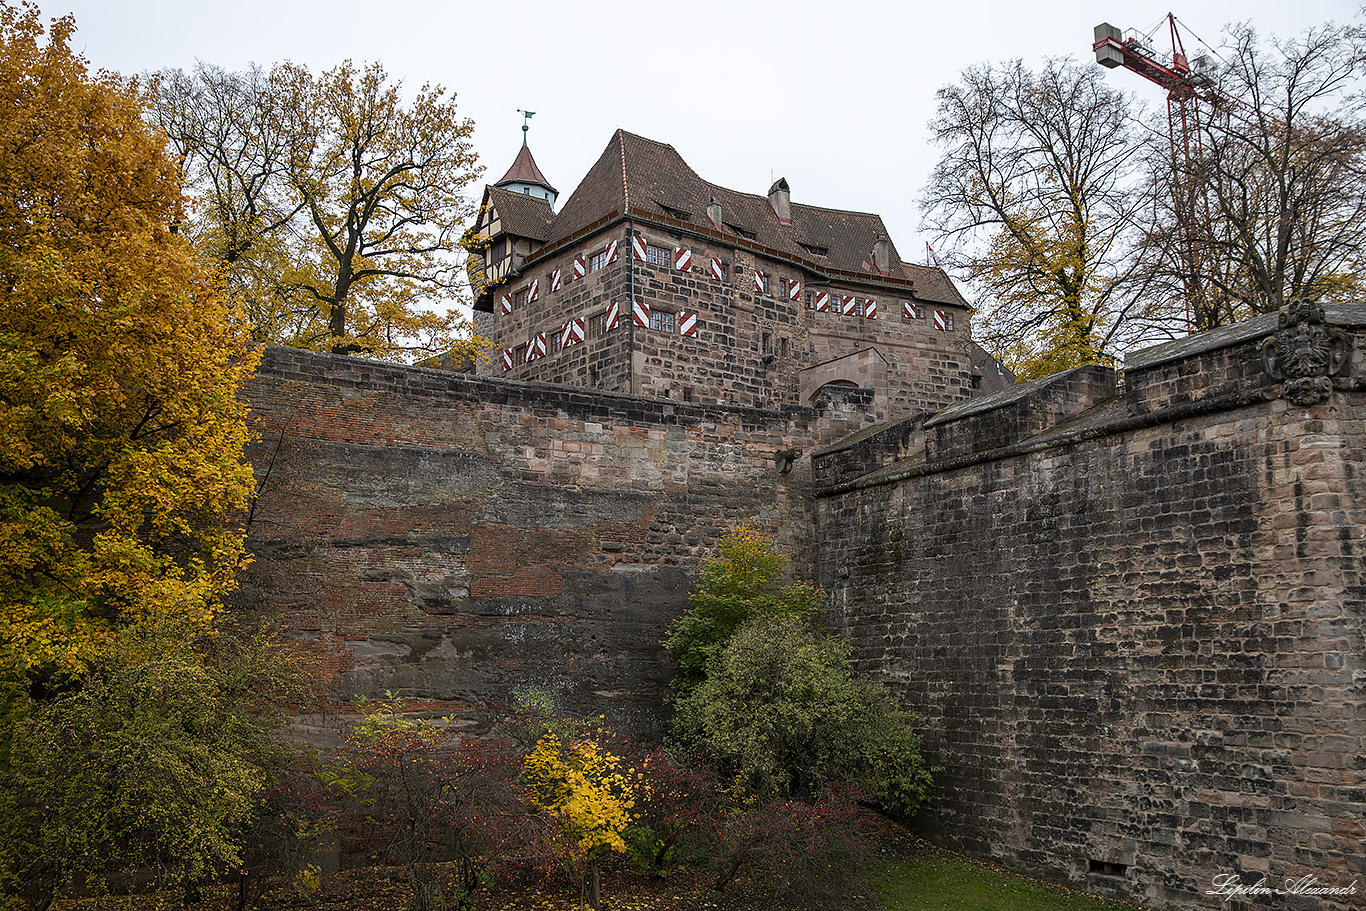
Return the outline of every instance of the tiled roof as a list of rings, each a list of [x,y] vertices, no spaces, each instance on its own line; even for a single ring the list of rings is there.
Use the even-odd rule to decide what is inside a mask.
[[[879,215],[792,203],[790,224],[781,225],[767,196],[734,191],[703,180],[670,145],[618,130],[601,156],[563,206],[552,227],[552,240],[568,236],[611,211],[642,210],[685,220],[705,228],[713,227],[706,212],[711,201],[721,204],[723,231],[804,261],[842,271],[864,273],[874,280],[879,276],[871,261],[875,242],[889,235]],[[967,306],[942,271],[933,277],[922,275],[923,269],[908,274],[890,241],[891,262],[878,265],[895,279],[909,278],[917,282],[926,281],[936,290],[928,299]]]
[[[943,269],[903,263],[889,239],[890,262],[872,264],[874,244],[890,237],[880,215],[792,203],[789,224],[780,223],[768,196],[738,192],[703,180],[671,146],[617,129],[605,150],[542,232],[531,231],[530,216],[544,217],[548,206],[518,213],[499,202],[510,192],[494,199],[511,233],[546,241],[550,247],[613,213],[643,212],[684,221],[705,230],[715,229],[707,213],[711,202],[721,205],[721,230],[741,243],[759,245],[820,269],[865,275],[872,282],[885,275],[896,282],[912,281],[916,298],[930,302],[969,307]],[[524,148],[525,158],[534,169],[529,151]],[[516,162],[505,181],[519,168]],[[787,186],[781,178],[773,187]],[[539,202],[525,196],[528,205]]]
[[[970,305],[962,295],[942,268],[918,265],[909,263],[901,263],[901,272],[914,283],[915,298],[931,302],[969,307]]]
[[[511,167],[501,180],[493,186],[501,186],[508,183],[517,182],[535,184],[545,187],[553,193],[559,193],[548,182],[537,166],[528,146],[524,144],[520,149]]]
[[[529,238],[544,242],[550,238],[554,215],[548,202],[543,198],[522,194],[493,186],[486,188],[485,205],[495,208],[502,222],[503,230],[515,236]]]

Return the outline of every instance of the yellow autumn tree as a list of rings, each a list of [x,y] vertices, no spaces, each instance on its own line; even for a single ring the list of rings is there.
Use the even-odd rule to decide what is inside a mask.
[[[75,22],[61,17],[45,29],[37,7],[0,7],[0,549],[0,706],[81,672],[109,652],[160,639],[186,641],[206,629],[244,554],[242,533],[229,519],[250,495],[251,472],[242,455],[248,434],[237,392],[258,358],[237,309],[176,228],[182,218],[179,183],[160,136],[144,122],[145,99],[136,83],[105,72],[93,76],[70,45]]]
[[[598,858],[606,852],[626,853],[624,834],[633,821],[631,812],[642,777],[636,770],[625,768],[622,759],[596,740],[592,734],[606,735],[601,729],[592,732],[585,729],[570,737],[548,729],[524,759],[523,774],[531,800],[540,808],[559,818],[565,827],[571,850],[571,862],[584,870],[584,897],[595,910],[602,904]]]

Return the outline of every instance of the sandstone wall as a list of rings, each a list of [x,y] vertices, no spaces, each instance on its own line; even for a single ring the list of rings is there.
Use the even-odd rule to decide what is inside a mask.
[[[1344,308],[1328,314],[1342,328],[1319,378],[1335,388],[1320,404],[1287,401],[1295,335],[1278,334],[1275,315],[1132,358],[1119,388],[1101,371],[1085,369],[949,409],[923,425],[881,428],[816,453],[818,581],[832,596],[832,618],[855,645],[861,664],[896,688],[906,705],[925,713],[929,758],[944,767],[926,823],[939,840],[1006,865],[1161,907],[1219,908],[1221,898],[1204,894],[1221,874],[1284,889],[1287,878],[1356,885],[1353,897],[1256,895],[1248,908],[1359,908],[1366,892],[1366,756],[1366,656],[1363,560],[1366,532],[1366,309]]]
[[[659,644],[669,622],[685,608],[693,571],[723,533],[739,522],[760,519],[805,563],[812,551],[808,460],[799,460],[790,474],[778,473],[773,453],[794,447],[812,451],[817,425],[832,435],[856,429],[862,419],[855,409],[760,411],[699,406],[494,380],[272,347],[245,393],[262,439],[251,454],[261,488],[248,536],[255,560],[243,576],[242,603],[282,613],[287,628],[305,645],[339,706],[355,695],[377,698],[392,690],[442,713],[454,711],[473,727],[486,722],[520,685],[549,689],[569,711],[599,714],[628,732],[659,733],[664,690],[672,671]]]

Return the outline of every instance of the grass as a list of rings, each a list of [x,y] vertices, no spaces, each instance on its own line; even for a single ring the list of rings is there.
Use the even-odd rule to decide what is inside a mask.
[[[1104,899],[1008,872],[920,842],[911,855],[887,862],[875,871],[874,884],[880,894],[882,911],[977,911],[988,908],[998,911],[1135,911],[1139,906],[1124,902]]]
[[[966,858],[887,826],[882,841],[885,860],[875,864],[842,901],[812,895],[790,894],[777,898],[736,885],[722,896],[707,892],[708,878],[696,883],[655,881],[632,873],[622,861],[604,879],[604,911],[750,911],[759,907],[772,911],[826,911],[833,907],[865,911],[1143,911],[1140,906],[1104,899],[1004,871],[989,864]],[[274,911],[402,911],[410,906],[410,895],[401,869],[372,867],[352,869],[332,877],[318,894],[305,898],[283,883],[256,908]],[[563,877],[519,888],[505,888],[480,896],[479,911],[578,911],[579,888]],[[58,899],[53,911],[185,911],[180,891],[168,890],[137,895]],[[192,907],[197,911],[231,911],[233,890],[224,886],[206,889],[202,903]]]

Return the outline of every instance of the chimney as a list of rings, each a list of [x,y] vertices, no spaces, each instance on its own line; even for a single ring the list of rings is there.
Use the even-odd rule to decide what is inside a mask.
[[[873,265],[881,275],[889,275],[892,260],[890,240],[884,236],[879,236],[875,241],[872,252]]]
[[[771,187],[768,193],[768,198],[780,224],[791,225],[790,188],[785,178],[779,178]]]
[[[716,228],[720,229],[722,225],[722,206],[712,197],[707,207],[707,215],[709,219]]]

